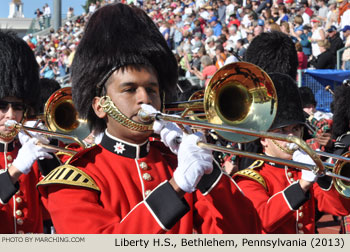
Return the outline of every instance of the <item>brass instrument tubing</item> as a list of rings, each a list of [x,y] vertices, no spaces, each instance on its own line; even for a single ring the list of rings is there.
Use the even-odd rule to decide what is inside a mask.
[[[158,120],[161,119],[167,121],[171,121],[175,123],[188,125],[206,129],[220,130],[230,132],[252,136],[255,136],[261,138],[267,138],[272,139],[294,143],[301,149],[309,155],[316,165],[313,172],[323,174],[324,170],[324,166],[321,160],[311,148],[301,139],[297,137],[293,136],[269,132],[264,132],[247,129],[244,129],[236,127],[223,125],[218,125],[205,122],[196,121],[188,119],[184,119],[158,113],[158,114],[151,116]]]
[[[209,144],[201,142],[199,142],[198,145],[199,147],[211,150],[228,153],[240,156],[243,156],[254,159],[266,161],[275,163],[285,165],[299,169],[313,171],[315,165],[311,165],[289,160],[264,155],[260,155],[255,153],[243,151],[236,149],[227,148],[219,146],[213,144]],[[325,170],[324,175],[332,177],[350,182],[350,178],[339,175],[331,172],[327,170]],[[331,164],[326,164],[327,168],[328,166],[331,167],[335,165]]]
[[[70,136],[63,134],[55,132],[53,132],[36,128],[27,127],[22,125],[18,123],[14,125],[17,130],[23,129],[24,130],[31,131],[43,134],[52,136],[57,137],[73,140],[77,142],[81,147],[85,147],[85,145],[81,140],[76,137],[72,136]]]

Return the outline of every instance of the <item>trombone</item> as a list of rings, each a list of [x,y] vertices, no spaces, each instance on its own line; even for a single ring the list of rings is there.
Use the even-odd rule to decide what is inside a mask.
[[[31,137],[30,133],[28,131],[36,132],[41,134],[50,136],[67,143],[77,143],[80,147],[85,148],[86,146],[84,142],[80,140],[86,138],[90,132],[86,121],[78,118],[78,114],[73,104],[71,89],[69,86],[58,90],[51,95],[45,104],[44,110],[44,114],[35,117],[36,120],[43,121],[48,129],[49,130],[45,130],[33,127],[27,127],[22,124],[12,120],[5,121],[5,127],[9,129],[17,131],[17,133],[22,130]],[[40,143],[41,146],[63,152],[63,153],[76,154],[76,151],[71,150],[52,145],[44,144]]]
[[[218,135],[231,142],[248,142],[260,138],[268,138],[293,143],[310,156],[316,165],[311,165],[289,160],[223,147],[201,142],[197,143],[200,147],[212,150],[229,153],[250,158],[263,160],[293,167],[312,171],[316,174],[331,176],[338,185],[339,180],[350,181],[349,171],[344,169],[350,160],[348,156],[341,157],[333,154],[333,158],[339,159],[334,167],[340,167],[332,173],[328,169],[333,167],[333,164],[324,164],[317,153],[310,148],[302,139],[294,136],[280,134],[271,132],[267,132],[273,122],[277,109],[277,95],[273,84],[269,76],[260,68],[252,64],[245,62],[237,62],[226,65],[215,73],[205,90],[203,104],[207,122],[198,120],[186,119],[160,113],[154,114],[150,114],[141,109],[138,114],[141,120],[148,122],[152,120],[163,120],[172,122],[182,125],[189,125],[195,128],[208,129],[214,129]],[[349,189],[338,192],[345,197],[350,197]],[[190,106],[186,107],[191,110]]]

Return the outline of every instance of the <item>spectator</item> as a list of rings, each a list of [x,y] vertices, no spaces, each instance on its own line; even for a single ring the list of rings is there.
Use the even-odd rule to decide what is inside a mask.
[[[346,48],[348,49],[345,49],[342,56],[342,60],[343,64],[342,65],[344,70],[350,70],[350,48]],[[350,47],[350,25],[346,25],[342,30],[344,38],[345,38],[345,47]]]
[[[222,24],[226,24],[226,5],[225,5],[223,0],[219,0],[218,2],[218,6],[217,10],[218,14],[218,21]]]
[[[317,3],[317,5],[319,8],[317,12],[317,18],[319,18],[321,20],[322,24],[325,24],[327,20],[328,8],[326,4],[326,0],[318,0]]]
[[[281,22],[287,22],[289,21],[289,17],[287,13],[287,9],[285,5],[279,5],[278,7],[279,17],[277,21],[275,22],[280,25],[283,23]]]
[[[219,22],[218,24],[217,17],[215,16],[211,18],[208,22],[210,25],[210,26],[213,30],[213,35],[217,37],[221,35],[222,31],[222,26]]]
[[[224,23],[229,23],[229,19],[231,16],[232,15],[233,15],[235,11],[235,7],[232,2],[234,0],[224,0],[224,2],[226,6],[226,22]]]
[[[191,69],[191,73],[195,74],[200,80],[204,80],[205,82],[205,87],[207,86],[211,78],[217,70],[217,69],[213,63],[212,59],[207,55],[205,55],[201,57],[201,65],[203,70],[201,71],[200,72],[197,68]]]
[[[68,11],[67,12],[67,19],[71,19],[74,15],[74,8],[73,7],[69,7]]]
[[[338,4],[339,2],[339,8],[338,6],[339,12],[338,17],[337,22],[338,20],[338,25],[342,24],[341,23],[341,20],[343,15],[345,11],[347,11],[350,5],[350,3],[348,3],[348,0],[337,0]]]
[[[89,6],[89,13],[91,14],[95,12],[96,8],[96,4],[92,2],[91,2]]]
[[[350,24],[350,3],[347,4],[348,8],[346,9],[341,17],[340,27],[343,27],[341,28],[345,27],[345,26]]]
[[[238,56],[242,59],[243,59],[245,55],[246,49],[244,46],[245,42],[243,39],[238,39],[240,40],[237,40],[236,44],[236,48]]]
[[[40,28],[40,30],[44,29],[44,23],[43,12],[39,9],[41,8],[37,8],[37,9],[34,13],[36,16],[36,18],[39,24]]]
[[[337,29],[335,26],[331,26],[327,31],[327,37],[330,43],[330,51],[336,60],[337,55],[337,51],[345,46],[337,31]]]
[[[51,23],[50,25],[51,17],[51,10],[48,4],[46,3],[43,8],[44,11],[43,14],[45,22],[45,26],[46,28],[50,27]]]
[[[224,47],[220,44],[221,45],[216,46],[215,55],[216,60],[215,65],[217,69],[220,69],[223,65],[224,67],[224,64],[226,60],[226,55],[224,51]]]
[[[56,68],[54,64],[55,63],[50,60],[47,60],[46,64],[44,65],[40,71],[40,75],[44,78],[50,79],[54,79],[57,74],[57,72]]]
[[[233,56],[234,50],[234,46],[231,42],[230,44],[227,44],[225,48],[225,53],[227,58],[226,59],[224,63],[224,65],[230,64],[231,63],[238,62],[239,60],[234,54]]]
[[[337,27],[338,25],[337,21],[338,15],[337,3],[336,0],[329,0],[328,3],[328,10],[326,23],[325,28],[328,29],[333,25]]]
[[[298,69],[305,69],[307,68],[308,58],[304,53],[302,49],[301,43],[299,42],[298,41],[295,45],[298,57],[298,63],[299,61]]]
[[[170,26],[168,22],[166,21],[161,21],[160,32],[161,32],[169,47],[170,49],[171,47],[170,30]]]
[[[312,48],[312,54],[316,59],[320,53],[320,49],[318,45],[318,41],[323,41],[325,38],[325,33],[323,28],[319,19],[315,18],[314,17],[311,21],[312,27],[312,35],[310,39]]]
[[[303,48],[303,51],[306,56],[308,56],[308,59],[310,59],[312,54],[312,50],[311,43],[309,39],[312,36],[311,27],[307,25],[304,25],[303,28],[303,34],[301,36],[301,40],[300,42]]]
[[[235,24],[234,24],[232,25],[228,28],[228,30],[229,34],[227,35],[229,35],[228,40],[232,41],[234,45],[239,39],[242,39],[242,36],[240,32]]]
[[[317,58],[315,66],[316,69],[334,69],[335,67],[335,59],[329,49],[330,47],[330,42],[327,40],[321,40],[317,42],[320,49],[320,53],[318,57]]]

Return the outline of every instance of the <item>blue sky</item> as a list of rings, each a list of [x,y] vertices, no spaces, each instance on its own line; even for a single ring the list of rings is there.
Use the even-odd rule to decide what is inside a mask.
[[[47,2],[51,9],[51,12],[53,12],[53,4],[54,0],[22,0],[24,11],[24,16],[27,18],[33,18],[35,17],[34,12],[38,7],[42,10],[43,5]],[[83,8],[81,6],[85,4],[86,0],[61,0],[62,9],[62,13],[64,16],[67,12],[67,11],[70,6],[74,8],[74,13],[76,14],[80,14],[83,12]],[[0,17],[3,18],[7,18],[9,14],[9,4],[12,0],[0,0]]]

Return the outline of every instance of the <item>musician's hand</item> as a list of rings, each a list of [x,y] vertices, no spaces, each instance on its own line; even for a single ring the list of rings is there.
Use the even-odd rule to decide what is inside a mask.
[[[293,161],[304,163],[304,164],[315,165],[314,161],[313,161],[309,155],[302,151],[298,150],[296,150],[293,155]],[[302,174],[301,179],[308,182],[312,183],[317,181],[318,175],[314,174],[312,171],[306,170],[302,170]]]
[[[33,138],[37,138],[40,142],[47,144],[49,143],[48,139],[41,134],[36,132],[31,131],[27,131]],[[19,140],[21,144],[22,145],[23,145],[31,139],[31,138],[28,134],[23,131],[25,130],[21,130],[18,135]],[[46,127],[41,122],[37,125],[36,126],[36,121],[26,121],[23,126],[32,127],[30,128],[46,129]]]
[[[173,176],[176,183],[183,191],[190,193],[196,190],[196,187],[201,178],[204,174],[208,174],[212,172],[213,166],[212,162],[213,160],[212,154],[210,150],[203,149],[197,146],[198,140],[205,141],[203,135],[199,133],[195,133],[190,135],[184,134],[180,146],[178,153],[178,167],[175,171]]]
[[[14,166],[22,173],[24,174],[28,174],[29,173],[34,162],[38,159],[42,159],[44,158],[51,159],[54,157],[48,153],[50,152],[54,152],[55,151],[51,150],[45,148],[38,145],[37,146],[38,139],[36,138],[32,138],[22,145],[22,147],[20,148],[16,158],[12,164]]]
[[[331,133],[320,133],[322,134],[317,134],[316,139],[319,144],[328,148],[331,148],[333,143],[332,144],[332,140]]]
[[[161,120],[156,120],[153,125],[153,127],[154,133],[159,134],[161,137],[161,141],[175,154],[177,154],[183,133],[181,129],[174,123]],[[161,113],[151,106],[146,104],[142,104],[141,108],[150,113]]]

